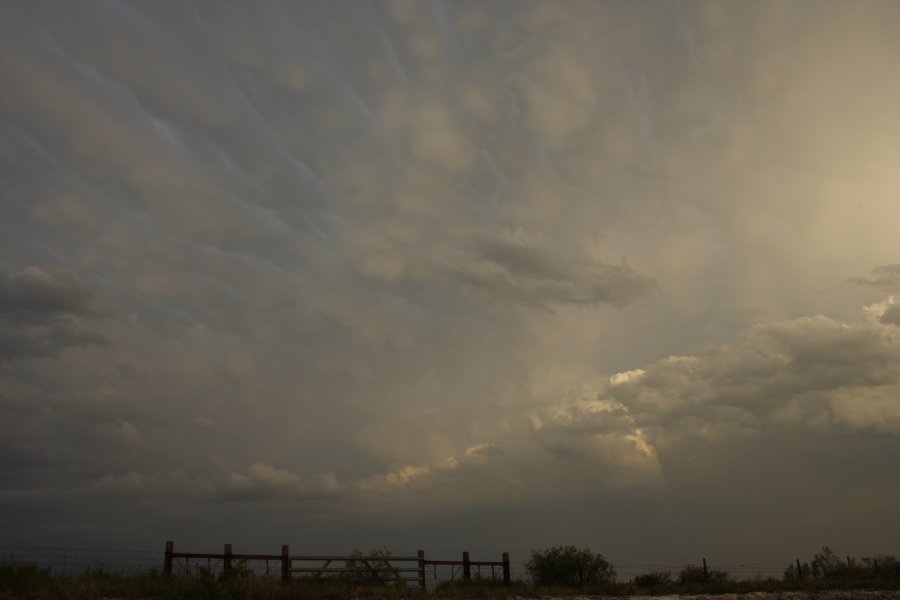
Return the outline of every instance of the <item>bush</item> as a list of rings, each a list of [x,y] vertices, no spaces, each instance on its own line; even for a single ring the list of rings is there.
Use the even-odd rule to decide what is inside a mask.
[[[542,551],[532,551],[530,559],[525,565],[528,573],[537,585],[555,585],[577,587],[582,587],[609,584],[615,580],[615,571],[612,565],[600,554],[592,553],[588,547],[581,549],[571,546],[556,546]]]
[[[672,578],[670,571],[659,571],[636,576],[634,578],[634,584],[637,588],[644,589],[650,589],[660,587],[669,584]]]
[[[879,555],[874,557],[863,557],[862,561],[865,568],[872,573],[873,577],[877,578],[894,579],[900,579],[900,562],[893,555]]]
[[[830,582],[850,581],[881,582],[891,582],[900,580],[900,563],[893,555],[877,555],[873,557],[862,557],[859,563],[848,559],[843,561],[829,546],[824,546],[813,558],[810,562],[802,563],[799,573],[795,563],[789,564],[785,570],[783,579],[787,581],[791,580],[808,579]]]

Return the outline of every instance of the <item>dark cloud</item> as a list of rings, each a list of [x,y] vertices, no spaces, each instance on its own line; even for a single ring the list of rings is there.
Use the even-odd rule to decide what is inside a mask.
[[[84,318],[100,318],[109,314],[102,308],[90,285],[74,271],[60,267],[32,267],[12,275],[6,273],[0,274],[0,361],[48,356],[54,356],[66,348],[85,346],[109,347],[111,343],[107,337],[84,329],[80,322]]]
[[[142,382],[144,379],[139,369],[133,364],[126,362],[116,364],[117,371],[121,376],[137,382]]]
[[[890,264],[879,266],[873,269],[870,277],[854,277],[849,280],[852,282],[864,286],[882,288],[893,288],[900,287],[900,264]]]
[[[0,314],[19,320],[41,319],[48,315],[69,315],[93,317],[102,316],[104,312],[89,283],[74,271],[64,267],[38,267],[30,266],[15,274],[0,273]]]
[[[880,315],[879,320],[882,323],[887,324],[900,325],[900,304],[895,303],[890,306]]]
[[[656,283],[651,278],[640,275],[625,264],[614,265],[593,261],[588,257],[574,253],[567,255],[546,250],[535,244],[476,234],[472,239],[474,258],[451,271],[451,277],[497,301],[547,308],[560,304],[585,305],[607,304],[622,307],[657,290]]]
[[[57,316],[45,318],[44,323],[38,324],[33,322],[17,323],[5,318],[0,318],[0,362],[20,358],[33,358],[56,355],[64,349],[82,346],[97,346],[107,348],[111,346],[111,341],[105,336],[84,330],[69,318]]]
[[[475,244],[479,257],[493,262],[504,268],[512,275],[530,278],[557,281],[564,281],[572,278],[571,265],[554,258],[535,247],[522,244],[516,244],[493,238],[483,237],[475,239]]]

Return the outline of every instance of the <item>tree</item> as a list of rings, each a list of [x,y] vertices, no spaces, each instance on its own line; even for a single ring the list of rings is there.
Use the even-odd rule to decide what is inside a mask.
[[[587,547],[580,549],[573,546],[556,546],[543,550],[532,551],[530,559],[526,564],[526,570],[537,585],[556,585],[578,587],[582,587],[607,584],[614,581],[616,575],[613,566],[600,554],[594,553]]]
[[[833,551],[830,547],[825,545],[820,552],[815,554],[811,564],[812,571],[815,578],[822,579],[832,579],[841,577],[847,570],[843,562]]]

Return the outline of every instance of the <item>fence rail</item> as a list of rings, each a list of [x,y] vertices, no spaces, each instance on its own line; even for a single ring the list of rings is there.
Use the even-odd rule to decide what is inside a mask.
[[[63,575],[78,574],[90,569],[101,568],[116,573],[139,574],[164,570],[165,554],[161,547],[155,550],[141,549],[68,547],[54,546],[0,546],[0,562],[33,564]],[[708,564],[710,569],[723,570],[737,580],[769,577],[782,578],[787,562],[717,562]],[[702,568],[702,559],[693,562],[679,561],[651,563],[639,562],[614,563],[618,580],[625,581],[642,574],[669,571],[675,578],[682,569],[692,566]],[[259,576],[281,577],[281,553],[267,554],[231,552],[232,567],[243,562],[243,567]],[[444,581],[457,581],[465,577],[465,552],[461,560],[441,560],[427,558],[424,563],[426,580],[430,588]],[[177,558],[173,555],[173,572],[188,571],[195,566],[223,572],[225,566],[225,553],[197,553],[179,552]],[[469,577],[473,579],[483,578],[499,580],[503,575],[503,561],[473,561],[469,560]],[[531,580],[524,561],[510,562],[511,579]],[[393,560],[406,559],[411,562],[401,568],[418,568],[418,556],[389,557]],[[339,560],[344,555],[307,555],[304,557],[317,560]],[[801,576],[810,578],[804,565]],[[401,575],[417,576],[421,574],[409,572]],[[298,562],[292,566],[297,568],[305,565]],[[295,572],[295,576],[302,577],[303,573]]]
[[[365,580],[418,587],[424,590],[427,586],[426,571],[429,566],[435,574],[437,566],[460,567],[464,581],[471,579],[473,567],[481,574],[481,567],[490,567],[492,578],[498,578],[495,569],[501,572],[503,585],[511,585],[509,553],[503,552],[501,561],[472,561],[468,551],[464,552],[461,560],[444,560],[426,559],[424,550],[419,550],[416,556],[364,555],[356,553],[349,555],[291,555],[289,545],[283,545],[280,554],[256,554],[234,553],[232,544],[225,544],[223,553],[175,552],[174,541],[169,540],[165,546],[163,572],[170,576],[175,569],[176,560],[183,558],[186,572],[190,570],[190,560],[206,560],[208,565],[214,560],[221,561],[223,572],[230,572],[234,567],[234,561],[266,561],[266,574],[269,574],[269,563],[275,561],[279,563],[281,580],[286,581],[309,579],[324,576],[337,576],[359,581]],[[404,575],[413,572],[415,576]]]

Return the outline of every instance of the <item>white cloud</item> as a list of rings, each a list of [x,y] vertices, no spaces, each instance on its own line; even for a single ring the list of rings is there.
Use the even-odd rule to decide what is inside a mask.
[[[900,325],[900,303],[897,302],[894,296],[889,296],[886,300],[863,307],[869,317],[881,323],[887,324]]]
[[[286,469],[278,468],[266,463],[253,463],[243,472],[231,472],[221,481],[215,482],[219,492],[224,498],[244,500],[265,500],[283,498],[300,498],[314,496],[331,495],[340,490],[340,486],[332,473],[303,478]]]
[[[626,381],[612,381],[609,387],[600,393],[600,398],[620,403],[638,426],[646,428],[664,440],[691,434],[727,435],[732,430],[762,431],[774,426],[822,429],[830,431],[856,431],[865,428],[892,433],[897,429],[896,415],[889,400],[890,390],[900,384],[900,346],[889,328],[876,324],[845,324],[820,316],[758,325],[748,330],[737,343],[711,345],[703,354],[685,357],[673,357],[645,366],[643,376]]]

